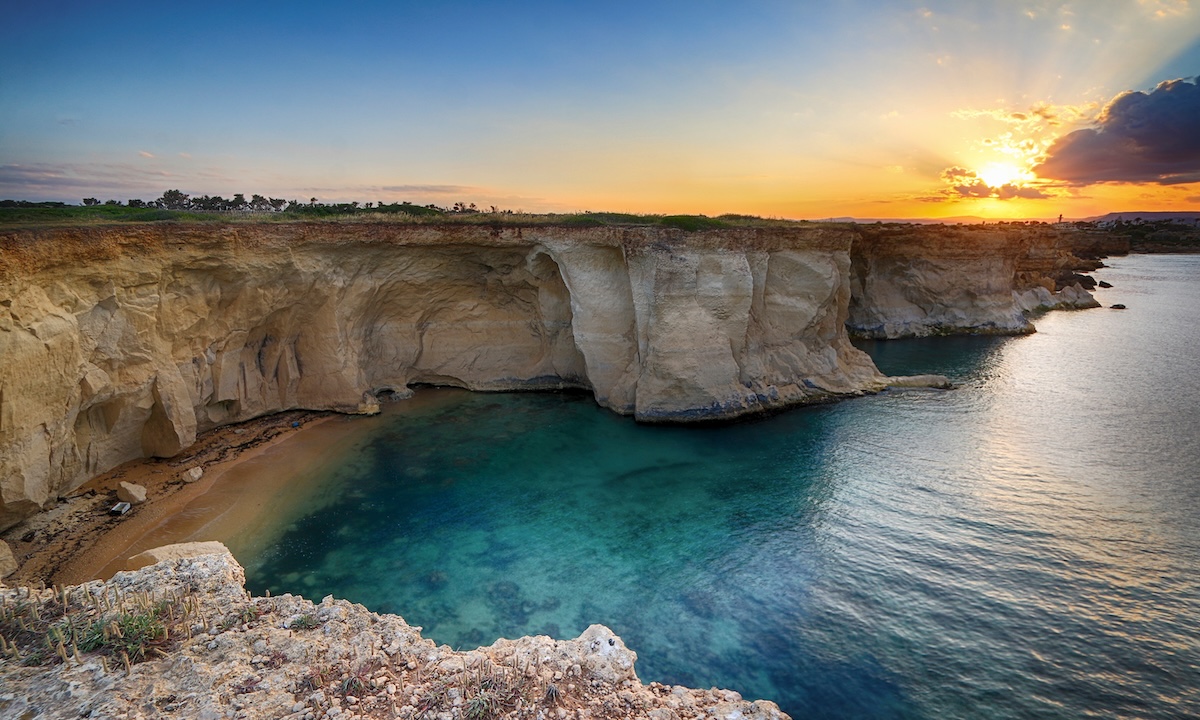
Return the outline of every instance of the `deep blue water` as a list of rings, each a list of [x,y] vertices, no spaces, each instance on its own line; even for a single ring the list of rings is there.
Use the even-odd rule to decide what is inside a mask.
[[[1200,715],[1200,279],[1199,256],[1115,258],[1098,276],[1116,285],[1098,296],[1130,309],[1048,314],[1037,321],[1039,333],[1022,338],[944,338],[865,344],[885,373],[946,373],[960,385],[956,390],[892,392],[723,427],[683,428],[643,426],[601,410],[586,395],[433,393],[421,408],[396,411],[350,451],[333,477],[341,498],[297,523],[259,558],[247,558],[252,590],[346,597],[374,610],[399,613],[434,639],[463,649],[526,633],[572,638],[592,623],[606,623],[638,652],[642,680],[735,688],[748,697],[773,699],[796,718],[1168,718]]]

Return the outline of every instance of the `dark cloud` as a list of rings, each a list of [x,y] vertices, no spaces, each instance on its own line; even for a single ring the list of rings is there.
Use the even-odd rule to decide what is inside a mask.
[[[1190,196],[1184,199],[1187,200],[1185,201],[1192,203],[1200,203],[1200,196]]]
[[[1108,104],[1097,119],[1095,127],[1077,130],[1057,139],[1049,149],[1046,159],[1033,170],[1040,177],[1081,185],[1105,182],[1174,184],[1200,182],[1200,86],[1184,78],[1161,83],[1151,93],[1129,92],[1120,94]]]

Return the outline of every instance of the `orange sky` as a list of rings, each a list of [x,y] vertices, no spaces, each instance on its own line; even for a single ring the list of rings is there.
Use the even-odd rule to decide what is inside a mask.
[[[1200,9],[1187,0],[912,2],[615,2],[593,7],[544,2],[366,3],[353,14],[319,3],[209,4],[203,9],[131,3],[112,8],[78,1],[13,9],[0,34],[0,197],[78,202],[81,197],[153,199],[170,187],[194,194],[258,193],[285,198],[489,205],[531,211],[605,210],[672,213],[746,213],[778,217],[1084,217],[1119,210],[1200,210],[1197,92],[1193,79],[1200,71]]]

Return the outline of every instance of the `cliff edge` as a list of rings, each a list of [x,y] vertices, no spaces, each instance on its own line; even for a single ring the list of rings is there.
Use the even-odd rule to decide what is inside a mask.
[[[374,718],[618,718],[787,720],[772,701],[744,701],[737,692],[642,684],[634,670],[637,655],[606,627],[594,624],[572,641],[539,636],[500,641],[465,653],[435,645],[397,615],[375,615],[359,605],[327,597],[319,605],[296,596],[252,598],[244,589],[244,571],[227,551],[163,561],[133,572],[118,573],[111,581],[44,590],[0,588],[0,713],[6,717],[70,718],[89,717],[235,717],[251,719]]]

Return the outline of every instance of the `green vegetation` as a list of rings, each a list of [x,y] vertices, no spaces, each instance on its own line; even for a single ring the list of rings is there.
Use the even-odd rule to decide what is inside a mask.
[[[763,227],[793,225],[793,221],[763,218],[751,215],[729,214],[713,218],[702,215],[666,215],[607,212],[588,212],[572,214],[533,214],[493,207],[481,209],[472,203],[457,202],[449,207],[418,205],[409,202],[389,203],[321,203],[315,197],[306,202],[253,195],[248,201],[240,192],[229,199],[219,196],[191,196],[178,190],[169,190],[156,200],[101,201],[96,198],[84,198],[82,206],[57,202],[37,202],[0,200],[0,227],[73,226],[167,222],[202,223],[319,221],[325,222],[448,223],[496,226],[625,227],[662,227],[689,232],[694,232],[734,227]]]
[[[1200,226],[1193,222],[1170,220],[1140,221],[1136,219],[1131,222],[1119,221],[1104,229],[1113,235],[1128,238],[1132,252],[1171,252],[1200,250]]]
[[[303,630],[314,629],[322,624],[311,614],[304,614],[294,620],[290,623],[289,628],[294,629],[299,629]]]
[[[191,618],[199,612],[195,598],[170,596],[157,598],[147,593],[124,593],[116,588],[94,595],[83,586],[73,589],[61,588],[39,591],[21,589],[0,596],[0,655],[27,665],[80,662],[85,653],[99,654],[105,668],[110,657],[116,666],[123,665],[127,668],[154,655],[163,656],[179,637],[191,634]]]

